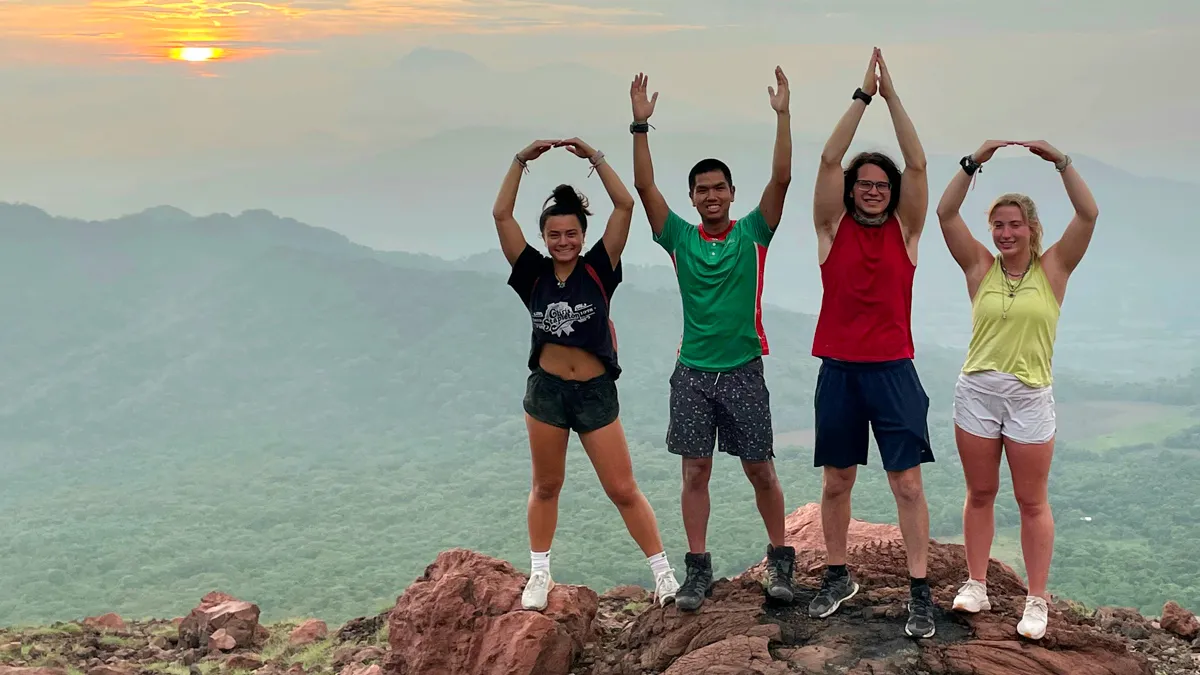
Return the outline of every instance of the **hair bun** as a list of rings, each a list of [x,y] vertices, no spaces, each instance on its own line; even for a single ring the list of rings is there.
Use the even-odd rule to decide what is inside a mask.
[[[570,215],[578,218],[582,230],[586,233],[587,223],[587,218],[590,214],[587,198],[568,184],[560,184],[544,202],[539,224],[539,229],[544,231],[546,222],[549,217]]]
[[[561,184],[555,188],[552,194],[552,198],[557,206],[567,211],[572,212],[582,211],[587,212],[588,203],[585,197],[575,190],[572,186],[565,184]]]

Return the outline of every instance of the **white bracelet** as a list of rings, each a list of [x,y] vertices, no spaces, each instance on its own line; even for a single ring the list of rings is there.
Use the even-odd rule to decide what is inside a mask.
[[[603,160],[604,162],[604,153],[598,149],[596,152],[589,160],[592,168],[589,171],[589,178]]]

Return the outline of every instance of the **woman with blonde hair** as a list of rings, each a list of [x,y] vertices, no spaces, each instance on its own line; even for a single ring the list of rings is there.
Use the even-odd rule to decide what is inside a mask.
[[[994,532],[994,502],[998,490],[1001,455],[1006,453],[1021,521],[1021,546],[1028,579],[1028,593],[1018,634],[1039,640],[1046,631],[1048,610],[1045,597],[1054,541],[1054,523],[1046,492],[1056,430],[1052,380],[1052,361],[1057,323],[1068,280],[1088,248],[1099,212],[1094,198],[1069,157],[1043,141],[987,141],[972,155],[963,157],[936,210],[950,252],[964,272],[971,301],[973,333],[955,391],[954,411],[956,442],[968,489],[962,518],[969,576],[954,600],[954,609],[973,613],[991,609],[986,586],[986,574]],[[996,255],[973,237],[959,212],[973,177],[999,148],[1017,144],[1056,166],[1075,212],[1061,239],[1042,253],[1043,230],[1034,202],[1027,196],[1011,192],[998,198],[987,212]]]

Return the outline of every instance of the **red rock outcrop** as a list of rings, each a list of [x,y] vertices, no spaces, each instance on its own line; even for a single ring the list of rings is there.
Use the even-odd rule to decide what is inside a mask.
[[[309,644],[325,638],[328,634],[327,624],[323,621],[316,619],[308,619],[295,628],[289,635],[289,644],[293,646],[299,646]]]
[[[1200,633],[1200,623],[1195,615],[1182,608],[1173,601],[1168,601],[1164,606],[1160,624],[1163,629],[1185,639],[1195,639]]]
[[[211,592],[202,598],[201,603],[182,620],[178,628],[179,641],[182,645],[194,648],[209,644],[209,637],[219,630],[223,630],[223,635],[215,646],[224,650],[254,645],[266,633],[259,625],[260,610],[258,606],[221,592]],[[228,644],[225,636],[232,639],[234,644],[227,648],[223,646]]]
[[[591,635],[598,602],[597,593],[585,587],[558,584],[550,593],[548,606],[544,612],[522,610],[519,598],[527,578],[508,563],[467,550],[455,549],[443,552],[399,598],[388,618],[390,652],[384,662],[383,675],[567,675]]]
[[[95,628],[102,631],[124,632],[127,630],[125,622],[118,614],[110,612],[100,616],[85,618],[82,623],[85,626]]]
[[[208,651],[213,653],[218,652],[225,652],[233,650],[237,645],[236,639],[232,636],[223,628],[219,628],[208,637],[207,646]]]
[[[1011,568],[994,560],[988,572],[992,611],[973,616],[948,611],[966,569],[963,547],[931,542],[927,576],[939,606],[936,637],[916,642],[902,634],[909,591],[905,551],[898,527],[854,521],[851,528],[848,564],[862,588],[836,615],[820,621],[807,617],[806,606],[819,588],[824,561],[818,505],[811,504],[788,516],[788,543],[797,546],[797,583],[800,590],[793,606],[775,606],[764,602],[760,565],[731,580],[718,580],[712,596],[696,614],[681,613],[675,606],[647,608],[593,655],[591,675],[643,675],[647,673],[745,674],[764,675],[793,672],[822,672],[826,667],[858,675],[926,673],[933,675],[1062,675],[1152,675],[1144,655],[1130,651],[1127,638],[1097,628],[1092,620],[1056,604],[1050,610],[1050,628],[1042,640],[1034,642],[1020,638],[1014,630],[1023,610],[1026,588]]]

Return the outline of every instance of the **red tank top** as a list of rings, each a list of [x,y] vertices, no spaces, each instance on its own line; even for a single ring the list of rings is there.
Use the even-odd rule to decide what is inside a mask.
[[[899,220],[893,214],[879,227],[862,226],[846,213],[840,222],[829,254],[821,269],[823,296],[813,344],[813,356],[856,362],[879,362],[915,357],[911,330],[912,291],[915,268],[908,255]]]

